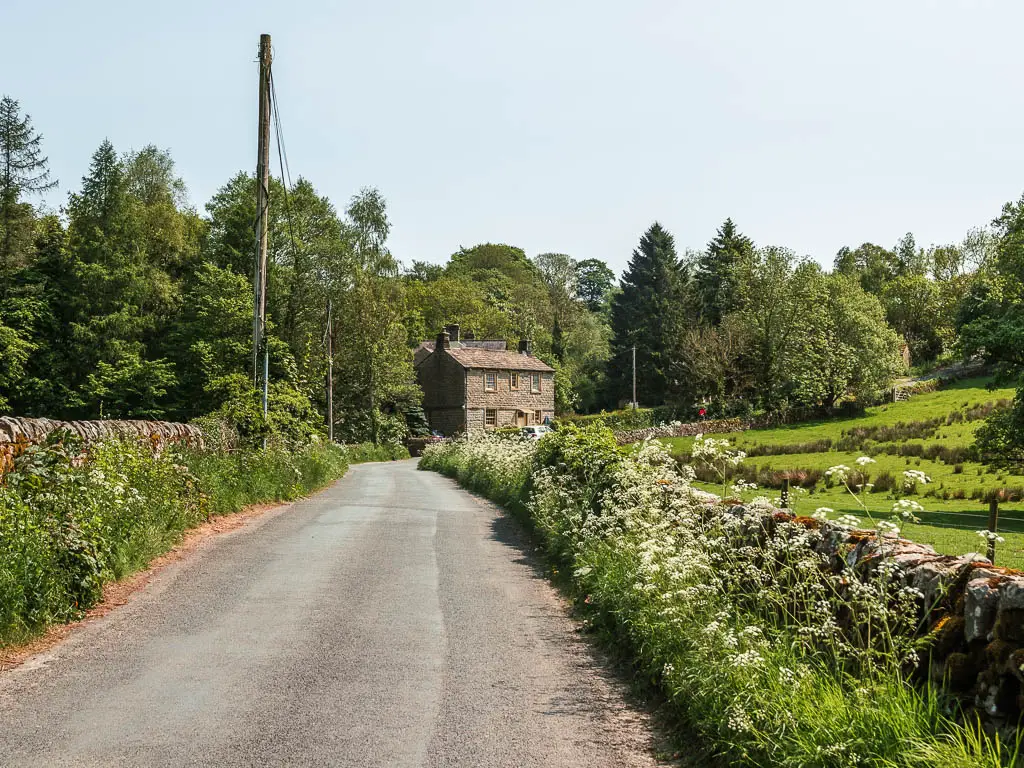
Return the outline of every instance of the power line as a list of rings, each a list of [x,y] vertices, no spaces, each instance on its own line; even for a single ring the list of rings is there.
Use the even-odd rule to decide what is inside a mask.
[[[285,207],[285,215],[292,248],[293,269],[298,269],[299,249],[295,234],[295,226],[290,208],[289,189],[293,184],[291,175],[275,83],[271,71],[269,80],[275,138],[277,147]],[[333,407],[333,349],[332,302],[328,294],[324,341],[327,357],[326,395],[327,407],[328,438],[332,443],[334,438]]]
[[[279,159],[279,167],[281,174],[287,224],[292,247],[293,263],[298,257],[298,248],[294,231],[288,191],[292,183],[284,139],[279,107],[274,79],[271,71],[270,78],[270,86],[273,120],[275,137]]]

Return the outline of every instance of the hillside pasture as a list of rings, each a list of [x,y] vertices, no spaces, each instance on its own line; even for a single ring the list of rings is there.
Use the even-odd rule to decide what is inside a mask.
[[[749,454],[736,476],[759,486],[738,495],[746,501],[759,494],[778,499],[782,476],[789,473],[793,489],[789,505],[799,514],[809,515],[822,506],[834,510],[830,518],[852,513],[871,525],[859,504],[845,487],[829,482],[824,473],[830,467],[841,464],[857,471],[856,458],[868,455],[876,461],[865,468],[867,476],[851,482],[875,483],[875,488],[863,496],[873,519],[890,519],[893,502],[898,498],[912,498],[926,508],[919,523],[906,524],[904,536],[934,546],[941,552],[953,554],[985,550],[986,543],[975,532],[988,527],[988,499],[1001,492],[999,532],[1007,540],[997,546],[997,564],[1024,569],[1024,476],[992,470],[977,460],[972,449],[974,433],[991,407],[1014,397],[1013,389],[992,388],[989,378],[958,381],[938,391],[921,394],[906,401],[868,408],[863,417],[814,422],[721,435]],[[904,470],[922,470],[933,482],[907,490],[900,489]],[[686,463],[694,438],[663,438],[680,460]],[[722,494],[722,482],[711,482],[713,473],[699,471],[699,487]]]

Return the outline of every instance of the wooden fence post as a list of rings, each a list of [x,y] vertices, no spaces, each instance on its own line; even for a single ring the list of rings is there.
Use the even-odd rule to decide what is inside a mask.
[[[781,506],[784,510],[789,508],[789,498],[790,482],[789,478],[782,478],[781,495]]]
[[[997,499],[993,498],[990,502],[989,507],[989,516],[988,527],[989,535],[988,540],[987,557],[995,565],[995,555],[996,545],[995,536],[997,532],[998,522],[998,513],[999,503]]]

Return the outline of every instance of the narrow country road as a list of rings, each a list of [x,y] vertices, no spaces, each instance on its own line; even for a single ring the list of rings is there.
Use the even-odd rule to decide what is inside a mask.
[[[322,493],[207,542],[192,555],[161,570],[129,604],[89,624],[61,644],[0,677],[0,764],[15,766],[443,766],[488,767],[654,766],[647,717],[627,704],[620,686],[592,655],[534,561],[515,524],[437,474],[417,471],[414,461],[354,466],[345,478]]]

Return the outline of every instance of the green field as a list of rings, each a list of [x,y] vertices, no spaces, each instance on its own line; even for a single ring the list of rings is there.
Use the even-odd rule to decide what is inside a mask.
[[[971,496],[1004,488],[1024,488],[1024,476],[990,471],[985,465],[969,460],[942,461],[941,457],[903,456],[890,454],[894,449],[907,451],[969,448],[975,431],[983,422],[974,408],[1014,397],[1013,389],[988,389],[988,379],[973,379],[954,383],[938,391],[913,396],[912,400],[869,408],[866,416],[725,434],[738,448],[753,453],[769,450],[779,455],[749,456],[744,463],[749,468],[777,470],[824,470],[840,463],[856,470],[855,459],[868,454],[877,461],[867,467],[870,482],[875,482],[880,474],[889,473],[899,482],[904,470],[923,470],[933,482],[901,495],[925,506],[921,524],[908,524],[903,535],[949,554],[983,551],[986,545],[975,531],[987,528],[988,502]],[[1007,540],[997,546],[997,564],[1024,569],[1024,501],[1001,502],[999,532]],[[864,519],[862,509],[842,486],[827,487],[823,479],[810,488],[792,493],[790,506],[799,514],[810,514],[820,506],[835,509],[835,516],[852,513]],[[916,428],[930,433],[922,439],[909,438],[872,439],[871,432],[855,446],[835,446],[842,440],[852,442],[851,429],[869,430],[937,419],[943,422],[930,430],[917,423]],[[890,519],[894,491],[875,491],[866,495],[867,505],[876,519]],[[676,455],[688,454],[693,438],[663,438]],[[746,501],[759,494],[777,498],[779,492],[766,486],[741,494]],[[829,439],[834,445],[824,452],[806,444]],[[721,494],[722,484],[698,483],[701,488]]]

